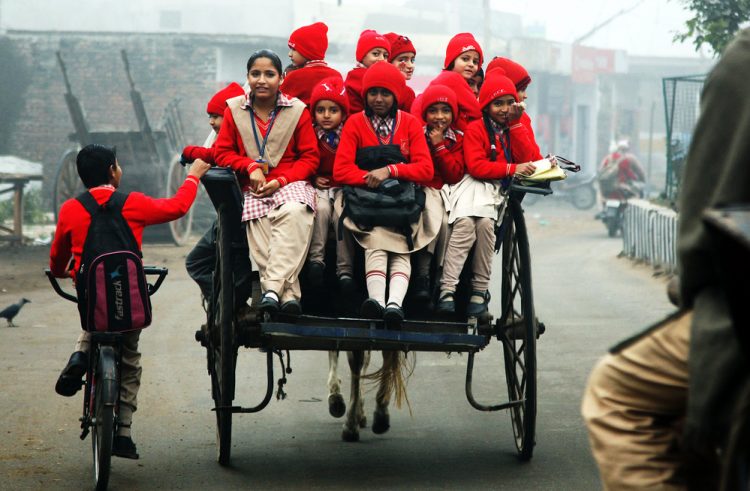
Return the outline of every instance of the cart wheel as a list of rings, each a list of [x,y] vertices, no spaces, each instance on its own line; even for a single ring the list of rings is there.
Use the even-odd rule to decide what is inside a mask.
[[[211,347],[213,356],[212,383],[215,401],[218,408],[225,408],[216,410],[217,426],[217,460],[222,465],[229,465],[231,450],[232,413],[229,409],[234,399],[234,386],[237,348],[234,337],[234,286],[231,255],[231,229],[230,216],[220,210],[217,231],[217,262],[215,287],[213,315],[215,332],[211,337]]]
[[[193,212],[195,206],[191,206],[187,214],[180,219],[169,222],[169,226],[172,239],[177,246],[185,245],[189,240],[192,228]],[[166,192],[166,196],[170,197],[174,195],[183,183],[187,175],[187,168],[180,165],[180,156],[175,156],[170,163],[167,179]]]
[[[589,209],[595,205],[596,201],[596,189],[591,185],[583,185],[572,189],[571,202],[575,208],[582,210]]]
[[[69,199],[77,196],[86,190],[78,175],[76,164],[76,160],[78,149],[71,149],[66,151],[61,159],[56,172],[53,199],[54,210],[56,219],[59,218],[59,212],[60,208],[65,201]]]
[[[527,461],[532,457],[535,440],[536,400],[536,351],[537,324],[533,303],[530,260],[528,240],[523,211],[520,204],[515,198],[511,197],[504,219],[504,237],[502,247],[502,271],[500,337],[503,344],[505,371],[510,401],[524,401],[510,410],[515,443],[521,460]]]

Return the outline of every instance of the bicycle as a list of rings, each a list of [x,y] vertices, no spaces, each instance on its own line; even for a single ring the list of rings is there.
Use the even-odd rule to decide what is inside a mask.
[[[80,419],[82,432],[79,439],[83,440],[91,433],[95,489],[100,490],[107,489],[109,479],[113,440],[119,426],[118,416],[119,410],[120,376],[122,333],[112,332],[91,332],[88,362],[85,379],[82,383],[84,387],[83,413]],[[159,289],[168,272],[168,268],[152,267],[144,267],[145,275],[159,275],[154,284],[148,284],[149,297]],[[49,269],[44,270],[57,295],[74,303],[78,303],[77,297],[64,291]]]

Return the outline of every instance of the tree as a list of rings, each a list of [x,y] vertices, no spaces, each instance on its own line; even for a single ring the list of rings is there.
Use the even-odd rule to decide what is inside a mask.
[[[750,21],[750,0],[679,0],[685,5],[686,9],[693,12],[694,16],[686,22],[687,31],[676,34],[675,39],[684,42],[689,39],[693,40],[696,51],[700,49],[704,44],[710,46],[715,55],[720,55],[732,39],[743,23]]]

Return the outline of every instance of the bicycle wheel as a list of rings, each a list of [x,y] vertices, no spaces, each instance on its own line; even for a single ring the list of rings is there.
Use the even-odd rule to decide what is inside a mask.
[[[98,359],[94,376],[94,399],[92,405],[92,419],[91,424],[92,432],[92,446],[94,465],[94,478],[97,491],[107,489],[110,472],[111,457],[114,432],[115,408],[118,396],[117,383],[117,372],[114,349],[110,346],[101,346],[98,351]]]
[[[230,217],[220,209],[217,231],[217,266],[216,273],[218,277],[218,291],[216,296],[217,304],[215,310],[216,325],[219,335],[214,351],[214,364],[212,377],[215,389],[215,400],[219,409],[216,410],[217,426],[217,460],[222,465],[228,465],[231,451],[232,413],[229,409],[232,405],[234,394],[234,382],[237,348],[234,338],[233,316],[234,312],[234,283],[231,253],[231,243],[232,239]]]
[[[512,407],[510,411],[515,443],[520,459],[525,461],[531,459],[535,442],[536,398],[536,343],[537,325],[533,303],[530,260],[528,238],[522,209],[520,203],[511,197],[504,219],[504,235],[502,247],[501,326],[501,340],[503,344],[505,372],[510,401],[523,401],[519,405]]]

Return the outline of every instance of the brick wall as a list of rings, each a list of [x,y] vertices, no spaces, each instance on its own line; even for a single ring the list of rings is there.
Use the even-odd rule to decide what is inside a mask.
[[[12,127],[8,142],[8,153],[43,163],[45,172],[45,188],[50,195],[59,160],[66,150],[76,146],[67,137],[74,129],[64,98],[65,86],[54,52],[60,51],[65,62],[72,90],[83,108],[90,130],[99,131],[138,130],[129,95],[129,87],[120,53],[121,48],[127,51],[131,72],[137,88],[141,94],[152,128],[157,129],[165,107],[173,98],[178,97],[187,143],[202,144],[210,129],[205,112],[206,101],[225,83],[216,81],[217,60],[222,46],[246,46],[248,54],[261,47],[278,47],[279,39],[234,36],[224,38],[199,35],[155,34],[45,33],[16,31],[7,33],[31,73],[30,84],[24,94],[22,115]],[[244,72],[244,65],[237,69],[238,79]]]

